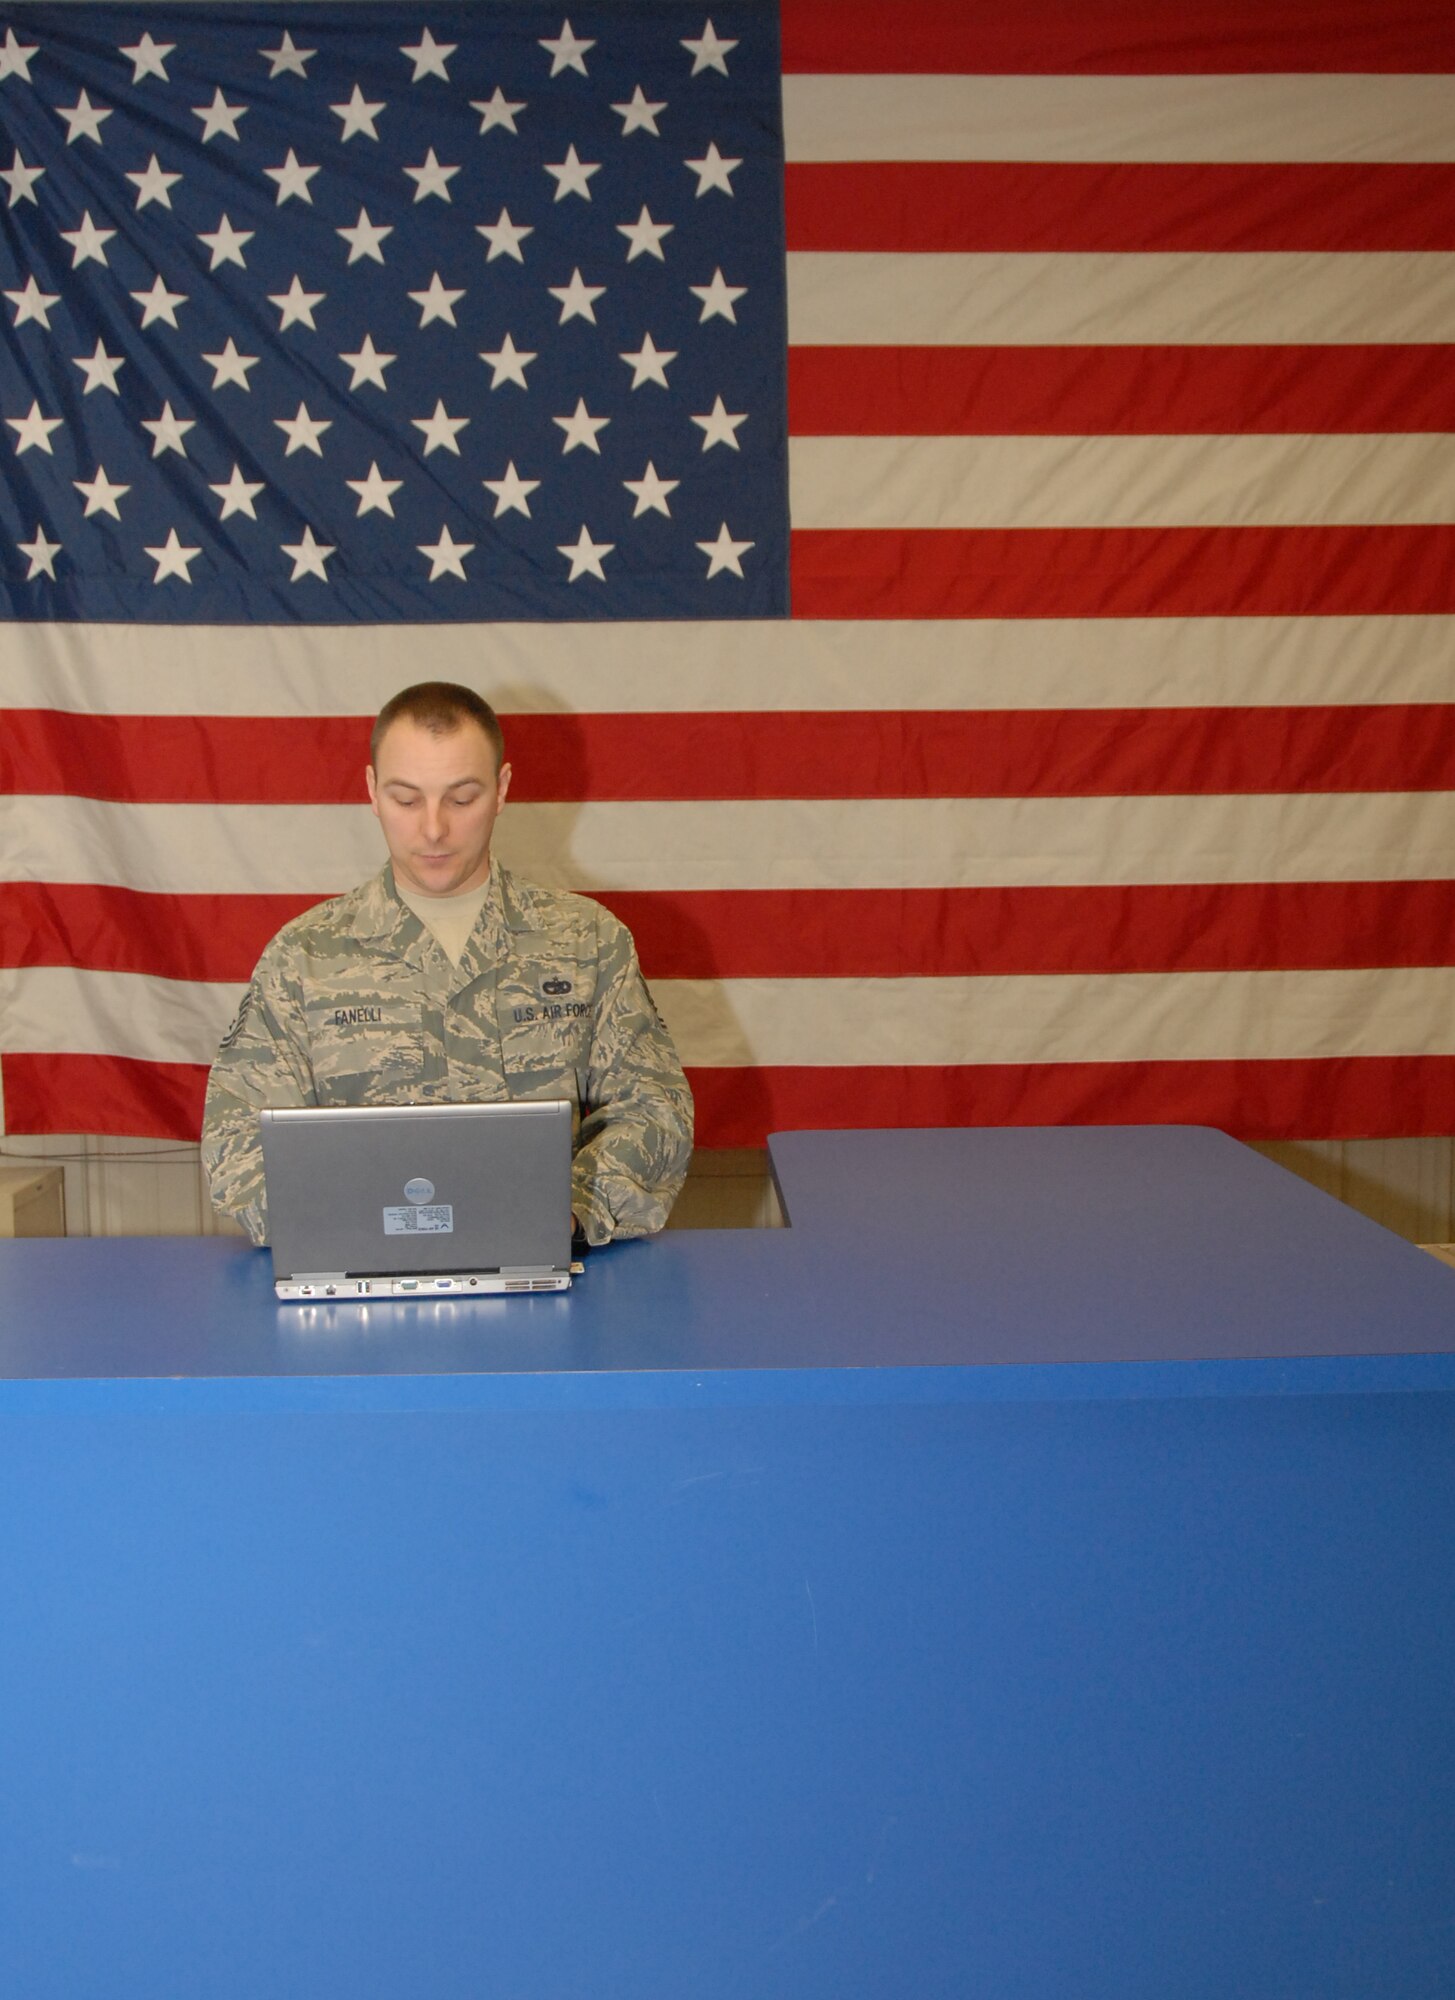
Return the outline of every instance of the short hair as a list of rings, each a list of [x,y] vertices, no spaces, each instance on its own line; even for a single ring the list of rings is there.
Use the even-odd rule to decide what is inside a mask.
[[[496,712],[476,691],[462,685],[438,680],[411,685],[395,694],[379,712],[372,729],[370,741],[370,764],[376,766],[379,746],[387,730],[397,720],[408,719],[435,735],[451,735],[469,720],[478,725],[494,747],[497,774],[504,762],[504,735]]]

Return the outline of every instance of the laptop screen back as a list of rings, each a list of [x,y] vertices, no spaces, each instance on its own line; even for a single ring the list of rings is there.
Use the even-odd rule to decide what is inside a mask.
[[[563,1099],[463,1105],[319,1107],[262,1111],[261,1128],[275,1279],[322,1272],[362,1275],[518,1269],[567,1270],[570,1259],[572,1107]]]

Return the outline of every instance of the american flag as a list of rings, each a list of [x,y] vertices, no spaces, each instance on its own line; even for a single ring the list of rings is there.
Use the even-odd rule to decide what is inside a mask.
[[[2,340],[0,1065],[8,1130],[194,1135],[207,1062],[260,947],[286,917],[372,872],[378,832],[358,797],[368,716],[408,679],[466,679],[501,707],[518,778],[498,846],[524,874],[598,895],[629,923],[696,1090],[702,1141],[733,1146],[794,1125],[1193,1119],[1259,1138],[1455,1131],[1451,615],[1455,608],[1455,18],[1428,0],[1208,4],[799,0],[688,11],[675,4],[625,6],[10,8],[1,13]]]

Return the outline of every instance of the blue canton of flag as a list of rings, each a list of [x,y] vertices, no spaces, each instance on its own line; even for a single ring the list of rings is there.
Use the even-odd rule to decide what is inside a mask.
[[[3,339],[0,343],[0,571],[7,616],[188,623],[785,616],[788,551],[782,153],[776,8],[746,0],[703,14],[638,1],[562,13],[528,5],[6,9],[0,55]]]

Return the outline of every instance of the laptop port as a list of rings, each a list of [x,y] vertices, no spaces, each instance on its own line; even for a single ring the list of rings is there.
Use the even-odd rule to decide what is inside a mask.
[[[506,1280],[504,1286],[505,1292],[529,1292],[532,1288],[532,1281],[528,1280]]]
[[[399,1287],[402,1292],[411,1292],[419,1289],[419,1279],[409,1278],[400,1278]]]
[[[436,1278],[433,1282],[435,1289],[443,1291],[454,1289],[454,1279],[446,1277],[444,1278]]]

